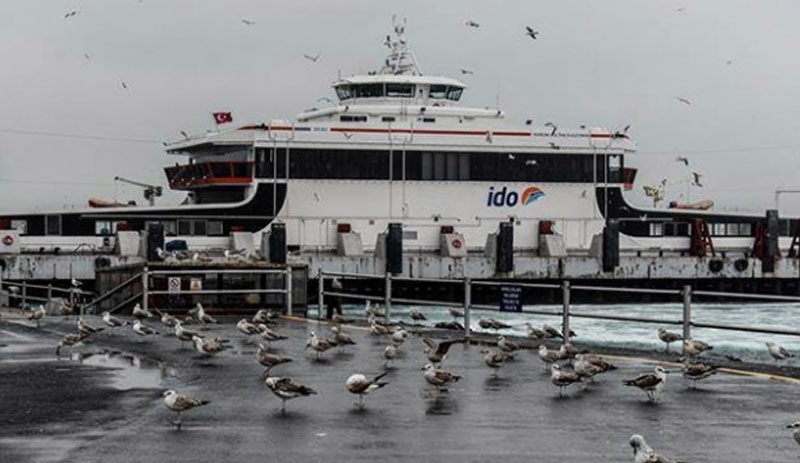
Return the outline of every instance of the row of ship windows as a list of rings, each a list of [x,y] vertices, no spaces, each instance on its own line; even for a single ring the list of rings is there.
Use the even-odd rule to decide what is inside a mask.
[[[342,115],[338,118],[340,122],[368,122],[368,115]],[[418,117],[417,120],[418,122],[431,123],[436,123],[436,117]],[[381,116],[381,122],[395,122],[396,118],[393,116]]]
[[[259,149],[256,154],[256,176],[260,178],[340,179],[362,179],[486,181],[537,181],[560,182],[603,182],[606,174],[610,183],[621,183],[622,160],[620,156],[532,153],[396,151],[311,149],[296,148],[289,151],[285,149]]]
[[[407,98],[414,97],[415,93],[416,85],[412,84],[396,83],[370,83],[368,84],[345,84],[336,86],[337,95],[340,100],[344,100],[354,98],[367,98],[396,97]],[[430,85],[428,88],[428,97],[435,99],[445,99],[453,101],[458,101],[463,93],[463,88],[458,86],[438,85]],[[419,93],[424,93],[423,87],[420,87]]]
[[[165,236],[223,236],[223,222],[219,220],[176,220],[174,221],[160,221],[164,226]],[[100,220],[95,222],[95,235],[102,236],[107,236],[115,234],[118,231],[126,229],[128,224],[126,221],[104,221]],[[45,234],[51,236],[57,236],[62,234],[62,215],[45,215]],[[20,234],[24,235],[28,233],[28,225],[27,220],[22,219],[11,221],[11,228],[17,230]]]
[[[752,236],[753,232],[752,224],[748,223],[711,223],[709,229],[711,236],[726,236],[730,237],[737,236],[742,236],[747,237]],[[689,236],[689,224],[683,223],[657,223],[650,223],[650,236]]]

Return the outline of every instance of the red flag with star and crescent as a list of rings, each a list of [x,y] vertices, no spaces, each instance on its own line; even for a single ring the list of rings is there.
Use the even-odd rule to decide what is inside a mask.
[[[217,125],[233,122],[232,113],[229,111],[219,111],[213,113],[214,120]]]

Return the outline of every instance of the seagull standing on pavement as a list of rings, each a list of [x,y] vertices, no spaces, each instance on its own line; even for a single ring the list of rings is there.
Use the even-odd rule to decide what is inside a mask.
[[[303,397],[317,394],[317,392],[308,386],[301,384],[289,377],[267,377],[265,380],[265,384],[270,391],[282,400],[282,406],[281,410],[284,414],[286,410],[286,401],[299,397]]]
[[[563,391],[565,387],[582,381],[580,376],[577,372],[568,370],[562,370],[560,366],[556,363],[552,363],[550,368],[551,370],[551,374],[550,379],[553,384],[559,387],[559,397],[563,397]]]
[[[102,319],[104,323],[111,327],[116,327],[123,326],[127,325],[128,321],[123,321],[120,319],[111,315],[107,310],[102,313]]]
[[[433,364],[429,363],[423,367],[425,381],[437,388],[437,390],[442,391],[442,387],[460,380],[461,376],[452,373],[447,371],[435,368]]]
[[[330,349],[333,346],[327,340],[319,338],[313,330],[311,336],[309,340],[306,345],[306,349],[310,348],[316,352],[316,357],[318,361],[322,353]]]
[[[261,333],[260,332],[257,326],[245,319],[241,319],[237,324],[236,327],[239,331],[247,336],[250,336]]]
[[[133,316],[140,319],[148,319],[153,317],[153,313],[148,310],[142,308],[140,303],[138,303],[133,307],[132,314]]]
[[[105,330],[103,327],[96,327],[90,324],[83,319],[83,317],[78,317],[78,331],[82,334],[86,336],[90,335],[99,331]]]
[[[383,351],[383,355],[385,359],[384,368],[388,368],[389,362],[393,362],[397,355],[397,346],[391,343],[385,347]]]
[[[133,325],[132,328],[134,332],[141,336],[145,336],[154,334],[158,334],[158,332],[152,328],[146,325],[142,324],[140,320],[136,320]]]
[[[662,327],[658,329],[658,336],[660,340],[666,344],[666,351],[664,352],[670,353],[670,345],[674,342],[683,340],[683,336],[675,332],[669,331]]]
[[[209,339],[194,335],[191,340],[194,342],[195,348],[199,353],[209,356],[213,356],[221,352],[224,348],[223,343],[218,339]]]
[[[480,351],[484,355],[483,359],[485,364],[493,370],[492,376],[496,377],[498,374],[498,369],[502,367],[509,360],[510,356],[506,353],[500,350],[493,350],[485,349]]]
[[[707,343],[697,340],[689,339],[683,341],[683,354],[689,357],[693,358],[702,353],[709,350],[713,350],[713,347]]]
[[[666,370],[659,365],[654,368],[654,373],[650,373],[644,374],[632,380],[627,380],[623,381],[623,385],[637,387],[646,393],[650,402],[655,404],[666,382]]]
[[[682,374],[686,379],[690,380],[690,388],[694,389],[697,380],[698,381],[706,378],[718,372],[718,367],[702,363],[697,363],[693,364],[686,362],[682,369]]]
[[[349,377],[346,382],[346,387],[349,392],[353,394],[357,394],[359,397],[358,406],[363,408],[363,399],[364,395],[368,394],[387,385],[389,383],[380,381],[380,380],[389,373],[385,372],[370,380],[362,374],[354,374]]]
[[[769,354],[776,360],[776,364],[781,360],[795,357],[795,355],[787,351],[786,349],[772,341],[767,341],[766,344]]]
[[[642,436],[637,434],[630,436],[629,443],[633,449],[634,463],[679,463],[658,454],[647,444]]]
[[[410,308],[410,316],[412,320],[419,321],[423,321],[427,320],[427,317],[415,307]]]
[[[270,353],[263,344],[259,344],[256,353],[256,358],[261,365],[268,369],[262,374],[262,377],[266,377],[271,369],[276,366],[294,361],[290,358],[275,354]]]
[[[43,305],[39,305],[36,309],[32,310],[32,312],[27,316],[28,320],[35,320],[37,329],[40,328],[40,322],[44,317],[46,313]]]
[[[206,405],[211,402],[203,399],[199,399],[186,395],[179,394],[174,390],[169,390],[163,392],[164,402],[168,409],[177,413],[177,421],[173,422],[179,431],[181,428],[181,413],[200,406]]]
[[[516,343],[507,339],[501,334],[498,338],[497,347],[503,352],[507,354],[511,354],[519,350],[520,346]]]

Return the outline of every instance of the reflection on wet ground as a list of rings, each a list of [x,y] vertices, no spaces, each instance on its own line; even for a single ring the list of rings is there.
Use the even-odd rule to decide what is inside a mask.
[[[72,356],[72,360],[78,361],[84,365],[101,367],[114,369],[111,378],[111,386],[120,390],[139,388],[157,388],[164,376],[177,374],[174,369],[161,366],[154,362],[143,360],[137,356],[116,351],[109,352],[83,353],[76,352]]]

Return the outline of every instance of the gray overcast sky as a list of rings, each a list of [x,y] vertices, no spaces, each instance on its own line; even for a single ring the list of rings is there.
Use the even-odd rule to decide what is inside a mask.
[[[425,72],[460,78],[470,86],[463,101],[478,106],[494,106],[497,100],[512,120],[552,121],[561,126],[594,125],[617,129],[629,124],[640,151],[627,162],[640,168],[635,197],[646,205],[640,185],[669,178],[668,199],[684,199],[690,169],[704,174],[705,188],[691,189],[691,199],[714,198],[720,209],[735,210],[771,208],[775,187],[800,187],[800,62],[799,2],[795,0],[612,0],[600,2],[569,0],[405,0],[401,1],[355,0],[335,1],[207,0],[3,0],[0,35],[0,210],[83,205],[89,196],[141,200],[139,189],[114,186],[114,175],[165,185],[162,167],[180,159],[165,156],[160,141],[180,138],[179,130],[195,133],[212,128],[211,110],[231,109],[236,123],[292,118],[324,96],[331,96],[330,83],[337,77],[377,69],[384,57],[383,37],[391,30],[391,14],[408,17],[407,37]],[[156,141],[152,142],[104,141],[22,134],[16,130]],[[782,212],[800,213],[800,194],[781,199]],[[526,24],[541,32],[535,43],[523,35]],[[690,158],[690,168],[674,161],[676,154]],[[479,30],[465,26],[467,18],[481,23]],[[459,68],[474,70],[474,75],[460,76]],[[315,64],[302,56],[322,54]],[[678,102],[677,96],[691,100],[691,106]],[[63,16],[74,9],[78,14],[66,20]],[[250,27],[242,19],[256,21]]]

